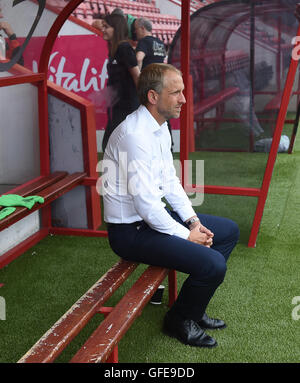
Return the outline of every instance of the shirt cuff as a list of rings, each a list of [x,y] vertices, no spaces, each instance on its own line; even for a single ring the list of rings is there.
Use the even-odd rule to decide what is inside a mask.
[[[191,206],[185,206],[185,208],[181,211],[180,212],[176,211],[177,213],[180,217],[183,222],[187,221],[190,218],[197,215],[194,210]]]
[[[177,236],[183,239],[188,239],[188,238],[190,234],[190,230],[184,226],[179,223],[176,226],[175,231],[174,229],[173,235]]]

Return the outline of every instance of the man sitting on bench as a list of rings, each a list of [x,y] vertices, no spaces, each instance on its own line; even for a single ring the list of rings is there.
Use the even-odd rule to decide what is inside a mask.
[[[205,312],[207,306],[215,291],[224,279],[227,259],[238,241],[239,231],[237,224],[229,219],[196,213],[176,175],[171,150],[171,140],[166,121],[171,118],[179,118],[181,107],[185,103],[183,79],[179,70],[169,64],[151,64],[142,71],[139,81],[138,90],[141,106],[121,123],[111,135],[106,148],[102,165],[104,173],[102,177],[104,209],[104,218],[107,223],[110,246],[116,254],[126,260],[173,269],[188,274],[175,303],[165,317],[162,331],[186,344],[201,347],[213,347],[217,345],[215,339],[205,333],[204,329],[217,329],[226,327],[223,320],[209,318]],[[166,198],[173,210],[167,210],[161,198]]]

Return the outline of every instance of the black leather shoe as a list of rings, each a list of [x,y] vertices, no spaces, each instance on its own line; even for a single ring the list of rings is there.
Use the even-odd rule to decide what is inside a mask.
[[[189,319],[182,319],[174,316],[167,313],[164,319],[163,330],[164,333],[171,337],[177,338],[178,340],[187,345],[199,347],[206,347],[211,348],[217,346],[217,343],[215,339],[205,333],[203,329],[193,320]]]
[[[217,329],[221,329],[226,328],[226,325],[224,321],[223,320],[210,318],[208,316],[205,312],[201,320],[197,321],[197,324],[203,329],[211,329],[209,330]]]

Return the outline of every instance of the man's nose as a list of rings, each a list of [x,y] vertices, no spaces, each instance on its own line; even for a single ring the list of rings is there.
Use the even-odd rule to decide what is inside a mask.
[[[183,93],[184,92],[181,92],[180,97],[180,98],[179,102],[183,104],[186,103],[186,99]]]

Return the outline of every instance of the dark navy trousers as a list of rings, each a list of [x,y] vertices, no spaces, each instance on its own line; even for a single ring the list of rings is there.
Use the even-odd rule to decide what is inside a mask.
[[[209,248],[178,237],[161,233],[152,229],[143,221],[131,224],[108,224],[108,236],[111,248],[117,255],[126,260],[173,269],[188,275],[182,286],[177,299],[171,310],[175,314],[185,319],[201,320],[209,302],[218,286],[223,282],[226,271],[226,263],[239,238],[239,228],[235,222],[226,218],[202,214],[198,214],[201,223],[214,233],[213,246]],[[168,211],[175,220],[185,225],[176,213]]]

